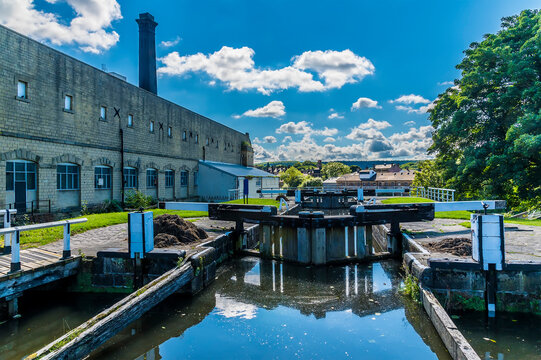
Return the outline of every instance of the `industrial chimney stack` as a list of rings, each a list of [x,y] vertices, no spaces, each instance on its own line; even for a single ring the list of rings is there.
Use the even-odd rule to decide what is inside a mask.
[[[155,29],[158,24],[154,21],[154,17],[148,13],[139,14],[139,19],[135,19],[139,26],[139,87],[147,90],[157,95],[156,57],[155,34]]]

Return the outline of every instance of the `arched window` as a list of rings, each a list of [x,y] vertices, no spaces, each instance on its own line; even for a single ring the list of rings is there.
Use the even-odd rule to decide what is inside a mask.
[[[69,163],[62,163],[57,165],[57,190],[79,190],[80,186],[80,177],[79,166],[75,164]]]
[[[174,186],[174,170],[165,170],[165,188],[173,188]]]
[[[111,183],[112,185],[111,176],[111,167],[107,166],[96,166],[95,169],[95,189],[111,189]]]
[[[155,188],[157,184],[157,173],[156,169],[154,169],[150,168],[146,170],[146,187],[149,188]]]
[[[137,172],[136,168],[130,167],[124,167],[123,172],[124,189],[136,189],[138,185],[137,176]]]

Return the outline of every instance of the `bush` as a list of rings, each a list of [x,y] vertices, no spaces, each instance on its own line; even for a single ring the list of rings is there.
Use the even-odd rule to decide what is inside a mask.
[[[116,200],[105,200],[100,204],[88,206],[86,202],[83,202],[81,209],[82,216],[83,215],[96,214],[116,212],[122,212],[123,210],[120,202]]]
[[[126,193],[125,200],[125,204],[126,208],[133,209],[145,208],[151,206],[155,202],[152,196],[143,194],[142,192],[136,190],[134,191],[130,191]]]

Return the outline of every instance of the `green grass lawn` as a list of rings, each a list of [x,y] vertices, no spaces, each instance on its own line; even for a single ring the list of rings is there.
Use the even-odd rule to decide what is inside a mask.
[[[116,212],[114,213],[94,214],[77,217],[80,218],[85,217],[88,221],[83,223],[71,225],[71,234],[78,234],[89,230],[128,222],[128,212]],[[47,244],[63,238],[63,226],[22,232],[20,238],[21,248],[35,247]],[[155,217],[164,214],[173,214],[184,218],[203,217],[208,216],[208,212],[194,211],[183,211],[159,209],[151,209]],[[3,247],[3,237],[0,242]]]
[[[269,205],[279,207],[279,201],[277,201],[273,199],[250,198],[248,200],[248,204],[251,205]],[[243,200],[241,199],[237,199],[239,200],[234,200],[226,202],[224,203],[239,204],[243,204]]]

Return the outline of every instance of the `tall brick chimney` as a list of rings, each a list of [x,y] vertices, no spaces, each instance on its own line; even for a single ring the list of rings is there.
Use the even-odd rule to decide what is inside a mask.
[[[154,21],[154,17],[148,13],[142,13],[136,21],[139,26],[139,87],[147,90],[157,95],[156,57],[155,29],[158,24]]]

